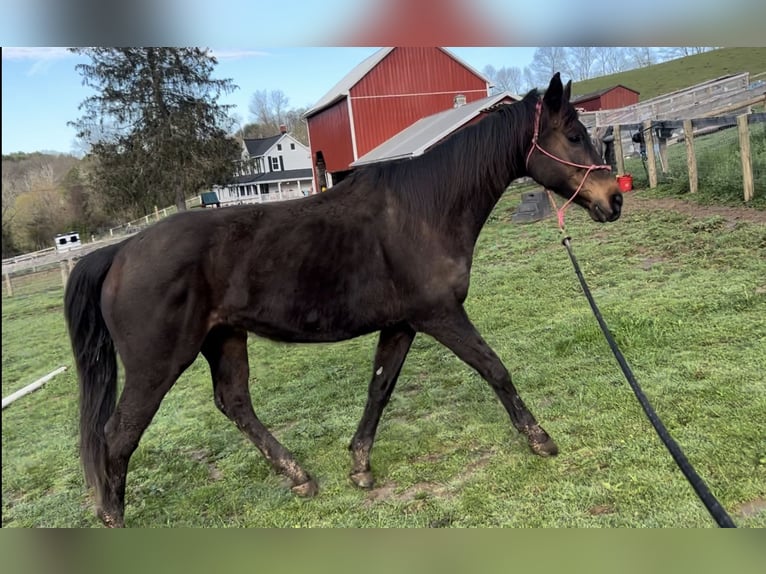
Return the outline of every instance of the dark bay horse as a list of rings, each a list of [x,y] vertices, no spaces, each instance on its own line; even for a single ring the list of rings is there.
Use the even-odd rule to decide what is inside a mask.
[[[215,404],[255,444],[276,471],[288,477],[297,495],[315,495],[318,484],[257,418],[250,399],[247,332],[286,342],[332,342],[380,331],[365,408],[350,445],[352,482],[363,489],[373,487],[370,456],[376,429],[416,333],[428,333],[475,370],[492,386],[516,429],[526,436],[532,451],[543,456],[557,454],[557,447],[520,398],[504,365],[480,335],[464,311],[475,244],[488,215],[512,180],[528,175],[547,188],[585,208],[596,222],[614,221],[620,216],[622,197],[614,177],[607,172],[569,101],[571,82],[564,87],[557,73],[542,97],[534,90],[517,103],[499,106],[480,121],[462,129],[419,158],[370,166],[356,171],[325,193],[287,202],[175,214],[117,245],[107,246],[84,257],[72,272],[65,295],[65,312],[80,380],[80,450],[87,483],[94,488],[98,515],[107,526],[123,526],[125,485],[129,460],[166,393],[201,351],[211,369]],[[124,367],[124,389],[117,401],[117,353]]]

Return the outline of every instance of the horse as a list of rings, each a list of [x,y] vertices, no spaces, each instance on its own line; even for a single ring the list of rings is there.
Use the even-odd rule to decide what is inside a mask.
[[[210,367],[215,406],[251,440],[276,472],[286,476],[296,496],[314,496],[318,483],[256,417],[249,391],[248,333],[282,342],[336,342],[379,331],[366,404],[349,446],[351,457],[350,482],[366,490],[375,484],[369,460],[377,428],[416,333],[427,333],[488,381],[518,432],[525,435],[532,452],[545,457],[557,454],[559,448],[522,401],[502,361],[481,336],[465,311],[475,242],[492,209],[513,180],[526,176],[588,211],[594,222],[612,222],[620,217],[622,197],[615,178],[598,154],[570,102],[571,80],[564,86],[558,72],[542,94],[535,88],[519,101],[489,110],[481,120],[459,130],[418,157],[370,165],[354,171],[324,193],[288,201],[175,214],[122,241],[85,255],[73,269],[65,293],[65,316],[78,373],[80,456],[87,486],[93,488],[96,514],[106,527],[124,527],[125,491],[129,459],[167,392],[201,352]],[[117,398],[118,355],[124,370],[124,388]]]

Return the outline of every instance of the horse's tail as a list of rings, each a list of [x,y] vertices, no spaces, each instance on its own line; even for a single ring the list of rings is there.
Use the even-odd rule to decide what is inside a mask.
[[[95,488],[97,498],[100,503],[106,478],[106,456],[105,425],[115,408],[117,392],[117,363],[114,343],[103,318],[101,307],[101,292],[104,280],[122,243],[103,247],[83,257],[74,268],[68,281],[65,293],[64,310],[79,378],[80,400],[80,455],[87,484]]]

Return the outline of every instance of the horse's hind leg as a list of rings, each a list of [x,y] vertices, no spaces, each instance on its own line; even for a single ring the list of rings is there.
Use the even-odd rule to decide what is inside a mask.
[[[248,386],[249,369],[247,351],[247,333],[243,330],[239,330],[228,327],[217,327],[208,334],[201,351],[209,363],[213,380],[215,404],[256,446],[277,471],[292,480],[292,491],[301,496],[313,496],[317,491],[317,484],[309,474],[304,471],[291,454],[268,430],[257,417],[254,412]]]
[[[175,365],[168,360],[155,362],[147,361],[141,369],[125,366],[125,385],[115,410],[104,428],[108,454],[106,481],[99,490],[102,496],[98,502],[98,516],[107,527],[124,527],[124,502],[127,472],[130,458],[137,447],[141,437],[159,408],[161,401],[180,375],[191,363],[191,359],[180,365]]]
[[[415,335],[415,331],[407,323],[381,330],[375,358],[372,377],[369,385],[367,402],[361,420],[349,446],[352,455],[353,463],[350,478],[360,488],[371,488],[374,482],[370,465],[370,454],[373,444],[377,427],[383,411],[391,396],[403,364]]]

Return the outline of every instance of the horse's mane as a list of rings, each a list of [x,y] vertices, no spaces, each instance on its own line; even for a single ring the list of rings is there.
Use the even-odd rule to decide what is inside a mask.
[[[417,158],[384,162],[364,167],[350,177],[356,185],[364,185],[373,188],[369,191],[391,193],[411,210],[426,216],[443,212],[448,205],[460,208],[470,207],[471,198],[482,193],[501,193],[511,181],[523,173],[525,154],[529,146],[534,119],[534,109],[538,96],[537,90],[531,90],[521,101],[508,105],[499,105],[479,121],[461,129]]]

